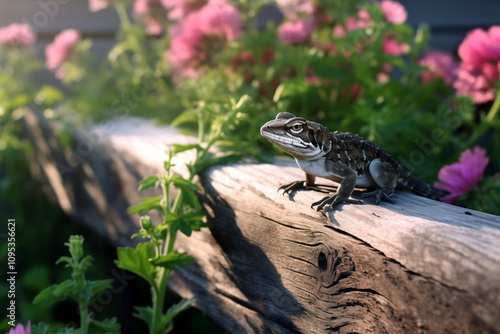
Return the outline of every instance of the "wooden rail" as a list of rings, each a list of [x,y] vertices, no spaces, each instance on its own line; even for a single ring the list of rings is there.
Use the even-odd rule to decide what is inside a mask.
[[[177,270],[169,283],[171,288],[183,297],[198,296],[197,307],[228,333],[481,333],[500,333],[500,217],[445,204],[402,192],[395,193],[396,204],[384,203],[377,207],[368,198],[363,205],[345,205],[327,217],[310,209],[310,204],[323,194],[301,190],[289,198],[275,191],[280,184],[300,179],[303,175],[291,159],[279,159],[274,164],[246,163],[209,168],[199,179],[203,189],[200,195],[213,223],[213,228],[194,233],[190,239],[181,234],[175,247],[194,256],[196,260],[192,266]],[[145,176],[161,172],[165,146],[169,143],[191,142],[192,138],[180,135],[170,128],[154,126],[152,122],[138,119],[119,120],[76,132],[73,153],[60,146],[49,124],[30,110],[24,110],[25,134],[37,147],[32,171],[46,182],[51,193],[64,210],[119,245],[131,245],[130,235],[138,229],[138,217],[125,214],[126,208],[147,194],[137,193],[137,181]]]

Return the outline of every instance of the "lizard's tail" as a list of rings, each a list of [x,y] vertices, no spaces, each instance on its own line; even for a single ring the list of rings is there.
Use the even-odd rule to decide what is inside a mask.
[[[432,186],[411,174],[408,175],[408,176],[399,180],[398,184],[403,187],[420,196],[421,196],[437,200],[449,194],[449,192]]]

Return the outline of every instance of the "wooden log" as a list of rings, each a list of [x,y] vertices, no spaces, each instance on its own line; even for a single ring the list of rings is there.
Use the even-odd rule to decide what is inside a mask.
[[[174,291],[187,298],[195,295],[198,299],[196,306],[228,333],[368,333],[500,333],[500,217],[445,204],[402,192],[395,194],[396,205],[384,202],[378,207],[368,198],[363,205],[344,205],[327,217],[311,209],[310,204],[324,195],[316,192],[298,191],[289,198],[275,191],[280,184],[300,179],[304,176],[292,160],[282,158],[271,164],[251,162],[210,168],[198,179],[203,189],[200,195],[213,223],[213,228],[194,233],[190,238],[180,235],[175,247],[194,256],[196,260],[192,266],[176,270],[169,284]],[[171,143],[186,143],[194,140],[166,127],[155,127],[151,121],[129,118],[101,124],[75,133],[75,145],[71,154],[59,145],[51,127],[35,113],[25,109],[25,134],[37,147],[33,170],[46,180],[53,195],[64,210],[119,245],[131,245],[129,236],[137,230],[138,216],[127,216],[124,209],[146,195],[137,193],[137,181],[145,176],[161,172],[165,145]],[[178,166],[190,158],[188,154],[178,159]],[[92,148],[86,151],[82,148],[85,144]]]

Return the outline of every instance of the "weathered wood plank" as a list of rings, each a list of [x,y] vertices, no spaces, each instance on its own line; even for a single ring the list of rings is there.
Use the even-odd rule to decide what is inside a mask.
[[[302,173],[290,159],[280,159],[274,164],[248,163],[214,167],[205,172],[199,181],[203,188],[201,196],[215,227],[196,233],[190,238],[180,235],[175,247],[196,257],[194,266],[177,270],[169,286],[184,297],[198,296],[197,306],[229,333],[263,332],[268,333],[366,333],[500,333],[500,217],[448,205],[401,192],[396,194],[397,204],[372,205],[368,199],[364,205],[344,205],[328,218],[310,209],[309,205],[323,195],[306,191],[298,192],[290,199],[275,192],[279,184],[302,178]],[[48,126],[33,113],[25,111],[26,134],[38,146],[36,166],[40,175],[45,176],[55,196],[63,208],[118,244],[130,244],[128,237],[137,227],[137,217],[124,214],[125,206],[138,202],[137,182],[141,177],[161,171],[165,144],[193,140],[165,127],[154,127],[152,122],[136,119],[120,120],[78,132],[74,155],[78,155],[78,146],[86,142],[93,143],[91,150],[68,170],[61,167],[70,163]],[[178,160],[179,165],[189,157]]]

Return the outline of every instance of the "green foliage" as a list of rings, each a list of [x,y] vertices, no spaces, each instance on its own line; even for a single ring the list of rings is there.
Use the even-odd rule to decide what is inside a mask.
[[[162,196],[141,199],[141,203],[128,209],[129,213],[145,213],[149,211],[158,211],[164,219],[154,224],[149,216],[141,216],[140,221],[140,230],[132,236],[146,240],[133,248],[118,248],[116,264],[119,268],[131,271],[146,280],[151,287],[152,307],[136,307],[137,312],[135,316],[147,323],[151,334],[170,332],[173,328],[173,318],[197,300],[184,300],[164,311],[164,299],[168,278],[175,267],[187,267],[196,259],[188,254],[175,252],[173,248],[178,230],[188,236],[204,227],[209,227],[204,221],[206,214],[200,203],[197,192],[200,188],[193,181],[194,177],[213,165],[238,161],[241,157],[237,147],[227,140],[235,135],[230,130],[237,128],[244,117],[240,115],[248,106],[250,99],[246,94],[237,101],[228,101],[227,103],[200,107],[198,113],[185,112],[178,117],[176,122],[193,122],[198,125],[198,143],[172,145],[167,152],[168,158],[164,161],[164,174],[145,177],[139,184],[139,191],[154,188],[161,188]],[[186,178],[173,171],[175,158],[187,151],[195,152],[195,158],[186,164],[189,174]],[[210,125],[206,127],[205,117],[212,119]]]
[[[80,328],[76,329],[70,328],[65,328],[63,333],[76,333],[83,334],[88,333],[89,325],[94,325],[106,333],[120,333],[120,325],[116,323],[116,318],[106,319],[102,321],[98,321],[94,319],[92,314],[88,310],[89,304],[94,296],[100,292],[111,288],[112,280],[88,280],[84,277],[86,272],[92,264],[93,259],[90,255],[84,256],[83,249],[84,237],[73,234],[65,245],[69,248],[70,256],[64,256],[60,257],[56,264],[65,263],[67,268],[72,270],[71,278],[60,283],[52,285],[43,290],[34,298],[33,303],[37,303],[55,300],[64,300],[68,298],[72,299],[78,304],[80,316]],[[45,324],[40,324],[32,331],[35,333],[47,333],[49,330],[49,326]]]
[[[498,203],[500,203],[500,181],[499,174],[496,174],[494,177],[488,178],[484,180],[475,188],[462,199],[464,203],[467,203],[470,207],[480,211],[498,214]]]

